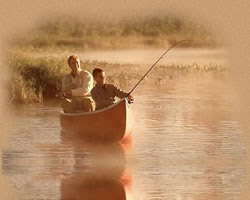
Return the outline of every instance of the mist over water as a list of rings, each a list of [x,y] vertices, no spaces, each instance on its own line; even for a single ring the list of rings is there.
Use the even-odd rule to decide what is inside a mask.
[[[245,181],[245,168],[242,164],[245,154],[245,147],[242,133],[239,122],[235,116],[235,107],[229,99],[230,90],[224,76],[219,71],[219,74],[208,73],[198,76],[194,74],[180,76],[179,79],[167,80],[164,84],[154,85],[147,87],[143,84],[133,93],[136,100],[132,106],[136,117],[136,126],[132,136],[132,144],[128,142],[126,148],[117,143],[113,145],[86,144],[79,139],[69,139],[68,134],[60,132],[59,115],[60,107],[58,103],[52,102],[43,105],[30,105],[14,106],[12,112],[19,117],[12,132],[12,136],[7,147],[3,151],[3,174],[9,178],[11,185],[20,196],[19,200],[40,198],[56,200],[79,196],[93,196],[105,199],[115,199],[113,194],[119,194],[127,188],[131,187],[134,198],[146,200],[154,198],[163,199],[189,198],[194,199],[216,199],[237,200]],[[124,188],[120,186],[120,181],[124,182]],[[127,171],[128,167],[132,168],[131,172]]]
[[[169,12],[186,16],[195,22],[204,25],[216,33],[219,41],[224,44],[228,52],[229,65],[232,71],[229,83],[232,88],[231,98],[234,103],[235,112],[240,120],[240,128],[245,135],[247,146],[246,144],[247,153],[249,153],[249,134],[250,130],[249,123],[250,114],[249,101],[250,88],[249,83],[249,44],[249,15],[247,11],[249,10],[248,1],[244,0],[240,2],[224,1],[219,2],[215,1],[200,2],[194,1],[178,1],[178,3],[162,1],[148,1],[128,1],[124,2],[116,1],[109,1],[109,3],[97,1],[74,1],[72,4],[67,1],[27,1],[23,2],[11,1],[5,1],[1,2],[0,14],[1,18],[0,24],[1,28],[0,33],[2,46],[0,50],[1,68],[0,81],[1,79],[0,92],[2,97],[0,101],[0,113],[1,124],[0,147],[1,149],[8,144],[7,140],[10,126],[10,120],[6,115],[6,107],[8,107],[5,96],[6,86],[6,75],[8,72],[4,57],[4,52],[8,50],[6,43],[10,38],[18,36],[18,34],[24,34],[37,26],[37,24],[50,16],[57,15],[64,13],[71,16],[77,16],[90,19],[97,18],[104,20],[111,20],[115,18],[133,17],[137,15],[144,16],[154,15]],[[0,187],[1,195],[6,195],[4,199],[10,199],[7,180],[3,176],[0,168]],[[247,169],[247,181],[244,186],[249,188],[249,169]],[[246,160],[245,166],[250,166],[249,160]],[[247,193],[242,198],[247,200]]]

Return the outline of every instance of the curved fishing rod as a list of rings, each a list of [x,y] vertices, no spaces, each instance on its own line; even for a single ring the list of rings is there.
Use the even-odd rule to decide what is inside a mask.
[[[164,56],[165,54],[173,48],[180,43],[190,41],[192,40],[182,40],[178,42],[177,42],[167,49],[158,59],[151,67],[138,82],[131,90],[128,94],[127,96],[129,96],[141,82],[154,67]]]

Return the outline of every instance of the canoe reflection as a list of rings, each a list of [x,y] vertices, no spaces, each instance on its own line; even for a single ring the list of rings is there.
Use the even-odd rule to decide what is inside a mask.
[[[132,142],[132,140],[127,141],[125,145],[120,143],[107,144],[99,143],[85,143],[77,141],[69,141],[73,145],[74,151],[73,156],[75,161],[74,164],[74,168],[70,174],[61,179],[61,200],[76,200],[80,199],[93,200],[127,200],[131,199],[131,194],[132,176],[126,167],[126,151],[128,147],[132,147],[128,143]],[[81,153],[84,151],[86,154]],[[68,142],[64,140],[64,143]]]
[[[121,140],[117,141],[111,138],[108,138],[104,136],[99,136],[99,137],[87,135],[81,134],[75,133],[77,132],[73,132],[62,130],[61,131],[61,139],[64,143],[65,140],[66,142],[70,141],[70,140],[74,142],[77,141],[81,140],[81,142],[94,143],[127,143],[128,140],[131,140],[132,136],[132,134],[129,134],[122,138]]]
[[[123,183],[118,180],[110,179],[111,180],[105,179],[84,179],[82,176],[81,178],[77,175],[76,175],[72,177],[71,178],[62,180],[61,187],[61,199],[64,200],[76,200],[80,199],[93,200],[127,200],[131,199],[129,194],[130,192]]]

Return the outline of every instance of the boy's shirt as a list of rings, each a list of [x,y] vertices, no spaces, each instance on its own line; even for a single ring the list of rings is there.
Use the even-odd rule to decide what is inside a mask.
[[[121,90],[115,86],[111,84],[106,84],[102,87],[95,86],[91,91],[91,93],[93,100],[94,100],[96,105],[96,109],[94,110],[98,110],[106,107],[115,103],[116,101],[116,97],[123,98],[124,98],[129,94]]]

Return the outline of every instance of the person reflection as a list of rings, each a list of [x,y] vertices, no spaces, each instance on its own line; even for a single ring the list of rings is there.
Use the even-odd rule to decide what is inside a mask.
[[[61,199],[64,200],[80,200],[84,199],[89,200],[128,200],[128,198],[126,198],[126,186],[122,184],[119,180],[97,179],[92,179],[94,180],[89,179],[79,178],[77,175],[70,178],[71,179],[66,179],[62,181],[61,190]]]
[[[74,166],[72,171],[69,175],[64,177],[61,181],[61,200],[78,200],[82,199],[91,200],[126,200],[131,199],[131,194],[132,176],[130,172],[126,169],[126,159],[125,155],[127,146],[125,146],[119,143],[109,144],[90,144],[84,144],[85,148],[81,150],[80,146],[84,145],[75,145],[75,149],[73,157],[76,162],[74,162]],[[82,154],[80,151],[83,151],[82,150],[89,153]],[[84,157],[81,155],[89,155]]]

